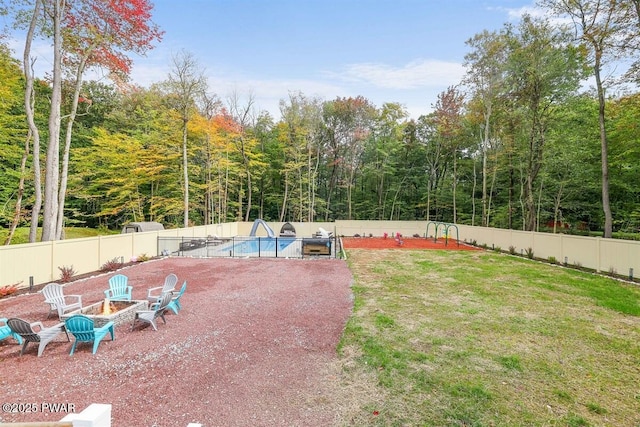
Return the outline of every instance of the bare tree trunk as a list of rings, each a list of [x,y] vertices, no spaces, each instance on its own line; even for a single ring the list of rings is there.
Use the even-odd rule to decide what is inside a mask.
[[[483,137],[482,152],[483,157],[482,170],[482,226],[487,227],[489,223],[488,216],[489,215],[488,210],[487,179],[487,154],[489,142],[489,123],[490,111],[485,116],[484,133]]]
[[[248,169],[248,163],[247,165],[247,207],[245,215],[245,221],[249,221],[250,217],[250,214],[252,206],[252,180],[251,173]]]
[[[71,111],[67,119],[68,120],[66,128],[65,141],[62,164],[62,171],[60,177],[60,187],[58,197],[58,209],[56,227],[56,240],[60,240],[63,236],[64,222],[64,210],[68,177],[69,159],[72,133],[73,127],[77,113],[78,105],[82,84],[82,76],[85,68],[87,55],[85,56],[78,66],[76,73],[76,82],[73,95]]]
[[[183,224],[184,228],[189,227],[189,180],[188,167],[187,144],[187,129],[188,119],[183,119],[182,142],[182,163],[183,169],[184,191],[183,203],[184,215],[184,219]]]
[[[558,223],[560,216],[560,207],[565,183],[561,180],[558,190],[557,194],[555,195],[554,202],[554,218],[553,233],[555,234],[557,231],[556,224]]]
[[[64,0],[51,0],[51,17],[53,24],[54,55],[53,62],[53,73],[50,111],[48,124],[49,134],[46,160],[45,165],[45,184],[42,236],[41,241],[50,241],[55,240],[58,209],[58,203],[60,159],[59,149],[60,145],[60,139],[62,90],[62,36],[61,27],[65,4]]]
[[[225,172],[224,185],[224,193],[220,199],[221,206],[220,211],[220,218],[219,223],[226,221],[228,216],[229,196],[229,172],[230,174],[229,165],[229,161],[228,152],[226,152]]]
[[[331,176],[329,180],[329,188],[327,194],[326,208],[325,217],[324,221],[329,221],[329,218],[331,206],[331,201],[333,192],[336,186],[337,178],[337,166],[335,166],[337,159],[337,155],[333,159],[334,166],[332,167],[332,171]]]
[[[484,226],[488,227],[490,223],[490,218],[492,202],[492,197],[495,186],[497,175],[497,163],[493,168],[492,178],[491,183],[491,188],[489,192],[488,199],[488,201],[486,211],[486,223]]]
[[[473,175],[472,196],[472,210],[471,225],[475,227],[476,206],[476,202],[475,193],[477,186],[477,175],[476,162],[474,158],[473,165]]]
[[[318,147],[316,154],[316,159],[313,171],[312,173],[310,166],[309,179],[309,198],[310,202],[309,211],[309,222],[313,222],[316,216],[315,211],[316,189],[318,172],[320,161],[320,148]],[[311,157],[309,157],[309,165],[311,165]]]
[[[202,96],[206,93],[207,87],[207,82],[193,55],[184,51],[182,51],[172,57],[173,65],[169,78],[169,86],[177,98],[175,108],[180,114],[182,121],[182,149],[183,187],[183,225],[185,228],[189,226],[189,185],[187,140],[188,133],[187,129],[191,114],[191,111],[195,104],[196,98]]]
[[[289,180],[288,179],[288,172],[285,172],[285,185],[283,199],[279,220],[281,222],[285,221],[284,220],[286,210],[288,195]]]
[[[205,153],[206,156],[204,177],[205,181],[204,222],[207,225],[212,224],[212,209],[213,199],[212,195],[211,154],[210,136],[207,132],[205,139],[206,148]]]
[[[23,57],[23,67],[25,75],[25,92],[24,96],[25,104],[25,111],[30,134],[33,138],[33,163],[34,185],[34,202],[31,213],[31,222],[29,236],[29,242],[34,243],[37,237],[37,231],[42,203],[41,175],[40,158],[40,136],[39,131],[35,123],[34,102],[34,81],[33,62],[30,57],[31,46],[42,4],[42,0],[35,0],[34,10],[26,37],[25,46]]]
[[[304,173],[301,168],[297,169],[298,177],[298,186],[299,200],[298,204],[299,208],[299,213],[297,216],[297,221],[302,222],[306,216],[305,212],[304,185],[304,179],[303,181]]]
[[[427,195],[426,214],[426,221],[430,221],[430,211],[431,205],[430,207],[431,201],[431,180],[429,177],[427,184]]]
[[[535,226],[535,231],[537,232],[541,231],[539,230],[540,224],[540,215],[542,202],[543,188],[543,184],[544,180],[542,178],[540,181],[540,185],[538,201],[537,206],[537,212]],[[555,223],[554,226],[555,228]]]
[[[348,215],[348,220],[352,220],[353,219],[352,212],[353,212],[352,205],[352,193],[354,185],[356,168],[352,167],[349,173],[349,179],[347,185],[347,193]]]
[[[453,186],[452,190],[453,194],[452,200],[453,216],[453,224],[457,223],[457,210],[456,203],[457,171],[457,150],[454,150],[453,167]]]
[[[243,221],[243,194],[244,196],[243,181],[241,177],[240,179],[238,191],[238,211],[237,220],[239,221]]]
[[[612,223],[613,223],[611,207],[610,208],[609,185],[608,156],[608,143],[605,124],[605,106],[606,104],[603,85],[601,80],[600,69],[600,56],[597,52],[594,69],[599,105],[599,127],[601,143],[601,157],[602,179],[602,197],[603,211],[605,215],[604,232],[604,238],[612,238]]]

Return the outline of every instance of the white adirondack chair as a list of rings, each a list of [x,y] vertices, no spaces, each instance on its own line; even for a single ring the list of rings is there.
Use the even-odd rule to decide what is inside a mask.
[[[178,279],[176,275],[172,273],[166,276],[163,286],[159,287],[155,287],[148,289],[148,293],[147,298],[150,304],[158,302],[167,292],[172,293],[175,289]]]
[[[68,311],[78,310],[82,308],[82,302],[81,295],[64,295],[63,286],[55,283],[50,283],[44,287],[41,291],[45,298],[45,302],[51,306],[47,316],[47,320],[53,311],[57,311],[59,318]]]
[[[133,320],[131,330],[133,330],[138,321],[151,324],[152,328],[157,332],[157,325],[156,321],[159,316],[166,325],[166,320],[164,316],[167,310],[167,307],[172,300],[173,296],[171,292],[165,292],[162,297],[161,300],[150,305],[150,310],[145,310],[137,311]]]

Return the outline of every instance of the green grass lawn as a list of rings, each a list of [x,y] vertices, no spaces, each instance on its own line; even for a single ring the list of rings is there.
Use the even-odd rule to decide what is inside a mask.
[[[339,347],[341,387],[350,403],[343,408],[342,425],[412,426],[640,426],[640,288],[605,277],[489,251],[394,251],[348,250],[348,262],[354,274],[354,310]]]
[[[91,237],[102,235],[115,234],[120,234],[119,230],[96,229],[80,227],[65,227],[65,239],[69,239]],[[17,228],[12,239],[11,244],[29,243],[29,227],[21,227]],[[0,228],[0,244],[3,244],[8,234],[8,228]],[[37,241],[39,241],[41,234],[41,229],[38,229],[37,236]]]

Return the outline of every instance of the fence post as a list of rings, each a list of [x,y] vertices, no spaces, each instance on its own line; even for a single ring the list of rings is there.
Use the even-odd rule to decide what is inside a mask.
[[[71,421],[73,426],[74,427],[111,427],[111,414],[112,404],[99,404],[93,403],[83,410],[82,412],[70,414],[64,417],[61,421]]]

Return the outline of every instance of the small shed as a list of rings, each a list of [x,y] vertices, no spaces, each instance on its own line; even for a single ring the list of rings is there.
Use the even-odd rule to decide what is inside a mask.
[[[153,231],[164,230],[164,226],[161,223],[149,221],[151,222],[132,222],[124,225],[122,229],[122,234],[131,233]]]

